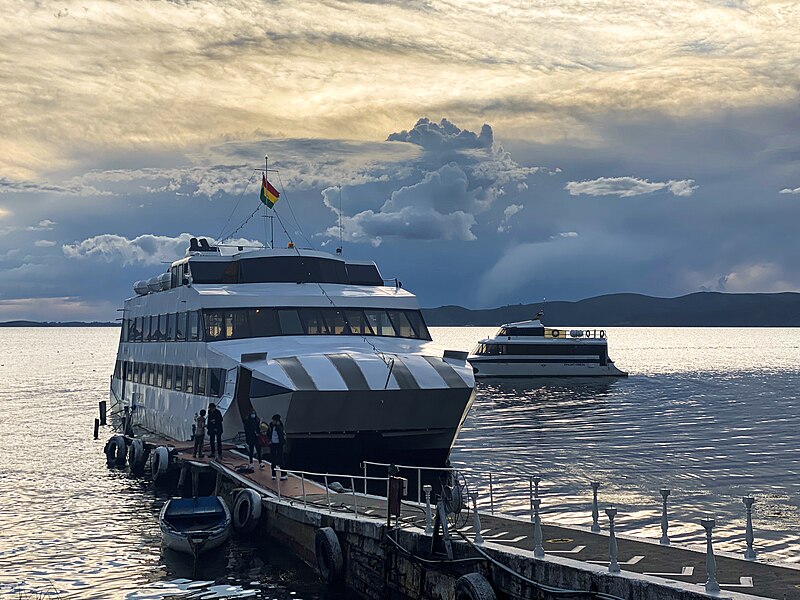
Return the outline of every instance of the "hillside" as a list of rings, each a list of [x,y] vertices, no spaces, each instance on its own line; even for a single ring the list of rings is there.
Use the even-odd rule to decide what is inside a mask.
[[[712,292],[699,292],[675,298],[659,298],[636,294],[610,294],[573,302],[552,301],[480,310],[472,310],[457,306],[446,306],[423,310],[428,326],[492,326],[531,318],[544,306],[546,324],[566,326],[585,326],[604,327],[619,326],[750,327],[800,327],[800,293],[748,294],[736,294]]]

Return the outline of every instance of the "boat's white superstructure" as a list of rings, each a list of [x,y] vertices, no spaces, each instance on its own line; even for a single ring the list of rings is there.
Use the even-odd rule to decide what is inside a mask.
[[[527,378],[540,377],[627,376],[625,372],[618,369],[608,355],[606,330],[590,329],[581,330],[545,327],[537,314],[536,319],[502,325],[494,337],[480,340],[468,358],[473,367],[476,378]]]
[[[185,259],[174,262],[166,274],[135,285],[136,296],[125,301],[122,333],[112,385],[112,406],[130,411],[132,422],[146,430],[177,440],[189,440],[194,414],[214,401],[224,414],[224,439],[234,439],[242,430],[242,419],[253,408],[266,420],[274,413],[282,414],[286,429],[288,463],[294,467],[356,466],[363,460],[443,464],[474,398],[474,376],[464,353],[444,352],[432,343],[414,295],[394,283],[386,286],[374,263],[356,263],[325,253],[294,248],[241,251],[229,255],[194,239]]]

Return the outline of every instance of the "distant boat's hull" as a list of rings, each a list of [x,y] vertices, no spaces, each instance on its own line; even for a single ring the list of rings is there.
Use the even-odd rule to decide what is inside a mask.
[[[626,377],[627,373],[620,370],[611,362],[605,365],[595,363],[567,362],[544,362],[539,359],[520,356],[510,357],[500,356],[498,357],[472,357],[468,359],[473,368],[476,379],[495,378],[534,378],[543,377],[547,378],[560,377]]]

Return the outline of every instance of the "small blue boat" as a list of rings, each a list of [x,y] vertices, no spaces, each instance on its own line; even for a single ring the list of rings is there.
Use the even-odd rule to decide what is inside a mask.
[[[160,527],[162,534],[162,540],[165,547],[197,557],[202,553],[218,547],[226,542],[230,534],[231,517],[229,509],[222,498],[218,496],[205,496],[194,498],[176,498],[168,500],[163,507],[160,514]]]

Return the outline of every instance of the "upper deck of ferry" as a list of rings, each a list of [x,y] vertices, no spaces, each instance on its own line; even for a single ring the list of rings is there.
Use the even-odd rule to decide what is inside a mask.
[[[374,262],[346,260],[340,256],[318,251],[291,247],[283,249],[235,247],[222,248],[209,245],[205,239],[193,239],[186,256],[172,263],[166,273],[134,283],[136,295],[126,301],[126,308],[131,309],[147,305],[162,309],[158,305],[175,301],[175,294],[161,294],[156,292],[178,292],[179,300],[205,306],[223,305],[234,306],[253,303],[256,298],[269,296],[269,305],[331,305],[329,298],[336,298],[336,305],[346,306],[358,303],[367,306],[390,306],[409,309],[417,308],[415,295],[402,289],[402,284],[395,279],[384,280]]]
[[[571,329],[556,327],[545,327],[537,317],[533,320],[504,324],[500,327],[493,338],[488,338],[480,341],[489,343],[499,341],[525,343],[545,342],[549,343],[558,342],[574,342],[607,343],[606,331],[602,329]]]

